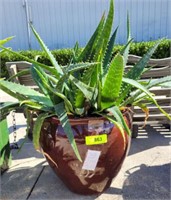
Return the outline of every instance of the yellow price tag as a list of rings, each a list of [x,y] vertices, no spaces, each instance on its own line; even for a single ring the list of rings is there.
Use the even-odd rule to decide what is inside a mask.
[[[85,142],[86,140],[86,145],[91,145],[102,144],[107,143],[107,135],[105,134],[101,134],[101,135],[87,136],[86,135]]]

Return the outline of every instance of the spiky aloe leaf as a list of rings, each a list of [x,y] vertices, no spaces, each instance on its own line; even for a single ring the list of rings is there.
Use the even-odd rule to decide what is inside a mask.
[[[96,70],[96,66],[90,68],[88,68],[84,71],[82,76],[81,78],[81,82],[82,82],[87,85],[89,86],[90,84],[91,79],[94,71]],[[77,90],[75,96],[75,107],[77,108],[81,108],[85,105],[82,104],[84,104],[84,100],[85,98],[83,93],[79,90]]]
[[[117,121],[116,120],[114,117],[104,114],[99,113],[99,114],[107,119],[117,126],[119,129],[123,138],[124,144],[124,149],[125,147],[125,135],[124,130],[121,124]]]
[[[39,110],[40,110],[48,112],[53,112],[53,107],[48,107],[44,105],[40,104],[36,102],[34,102],[30,100],[23,100],[25,101],[21,101],[20,106],[24,105],[22,104],[27,105],[25,106],[30,108],[28,109]]]
[[[71,75],[69,76],[71,77],[69,77],[72,82],[80,89],[78,90],[82,90],[80,91],[84,94],[85,98],[90,99],[88,100],[92,100],[92,99],[94,95],[94,91],[95,93],[95,99],[97,95],[97,93],[96,89],[90,87],[85,84],[77,79]]]
[[[125,78],[123,78],[123,82],[124,82],[133,86],[134,87],[139,89],[147,95],[156,106],[169,120],[171,120],[171,116],[167,113],[159,106],[157,102],[152,95],[146,88],[136,81],[131,79]],[[133,96],[132,98],[134,98]]]
[[[89,58],[89,59],[85,61],[91,60],[95,62],[101,62],[104,56],[104,53],[106,50],[109,39],[112,26],[114,9],[113,8],[113,0],[110,1],[110,6],[109,11],[105,24],[104,23],[104,15],[102,18],[95,32],[90,40],[91,41],[90,44],[87,45],[85,49],[86,53],[88,53],[89,56],[85,58]],[[102,78],[98,75],[103,73],[102,72],[103,67],[102,67],[100,63],[99,65],[92,67],[92,68],[85,71],[84,72],[81,81],[85,84],[92,86],[90,87],[95,87],[99,78]],[[84,103],[84,96],[82,92],[80,91],[79,91],[76,96],[75,105],[79,107],[80,108],[82,108]]]
[[[112,28],[113,22],[114,11],[114,7],[113,0],[110,0],[110,5],[108,15],[104,25],[104,27],[98,40],[98,42],[94,50],[93,51],[92,57],[93,61],[97,61],[99,57],[100,54],[101,56],[101,62],[104,57],[105,53],[107,49],[107,47],[109,40]]]
[[[41,113],[43,114],[39,114],[34,124],[33,131],[33,144],[35,148],[35,149],[40,151],[40,144],[39,142],[41,130],[44,120],[48,117],[49,117],[49,114],[47,113]]]
[[[36,31],[32,25],[30,25],[31,28],[41,47],[45,52],[46,54],[49,58],[53,66],[54,66],[56,70],[55,72],[57,73],[55,73],[58,78],[63,74],[62,68],[59,66],[54,56],[53,55],[44,43],[42,39],[41,39],[39,35]]]
[[[95,62],[93,63],[82,63],[74,64],[70,64],[68,68],[65,72],[68,73],[73,73],[73,72],[82,70],[90,67],[94,67],[96,65],[100,63]]]
[[[107,67],[110,60],[112,56],[114,44],[115,44],[115,41],[117,33],[118,28],[118,26],[112,35],[108,44],[107,49],[105,53],[104,60],[103,61],[104,75],[105,75],[108,70],[108,67]]]
[[[124,64],[126,65],[128,58],[129,51],[131,43],[132,43],[133,39],[130,39],[125,46],[121,49],[120,54],[123,55],[124,59]]]
[[[73,107],[71,103],[65,95],[57,90],[58,89],[54,88],[51,86],[46,82],[44,82],[45,85],[47,89],[51,92],[57,97],[60,97],[55,99],[54,97],[53,99],[51,98],[52,101],[54,105],[55,105],[61,102],[61,101],[63,102],[64,100],[65,104],[65,105],[68,111],[74,113],[74,111]],[[52,94],[51,97],[53,97]]]
[[[18,77],[29,74],[30,73],[30,69],[25,69],[12,76],[8,78],[9,81],[14,79],[14,78]]]
[[[80,62],[82,61],[85,62],[90,60],[90,57],[92,57],[92,52],[95,48],[97,42],[99,38],[99,34],[100,36],[103,28],[105,18],[104,15],[104,13],[95,31],[87,44],[84,49],[81,53],[80,56],[79,56],[77,61]]]
[[[104,27],[102,34],[103,44],[102,53],[103,51],[102,55],[105,55],[103,54],[107,51],[106,50],[109,40],[112,28],[114,15],[114,5],[113,0],[110,0],[110,6],[108,14]]]
[[[131,43],[133,39],[131,39],[130,23],[129,15],[127,12],[127,43],[123,48],[120,53],[123,55],[125,64],[127,63],[129,51]]]
[[[171,82],[171,76],[165,76],[167,77],[163,77],[159,79],[153,80],[152,80],[144,87],[147,89],[149,89],[155,86],[160,86],[158,85],[166,84],[170,82]],[[136,101],[139,101],[139,98],[141,101],[142,97],[143,99],[142,92],[141,90],[138,90],[134,92],[134,94],[123,102],[124,105],[131,104]]]
[[[17,108],[18,106],[19,108],[19,103],[18,102],[14,103],[8,102],[3,102],[5,103],[1,103],[0,110],[0,121],[2,121],[5,117],[6,119],[6,117],[10,111],[11,111]]]
[[[21,54],[11,50],[11,49],[3,47],[4,46],[0,45],[0,48],[4,49],[4,50],[13,54],[17,56],[18,57],[20,57],[24,59],[24,60],[34,64],[40,65],[39,66],[48,71],[52,73],[50,74],[55,74],[56,73],[56,69],[54,69],[54,68],[38,62],[32,59],[27,58],[29,57],[24,56]]]
[[[39,87],[39,88],[47,97],[49,94],[46,87],[45,86],[44,82],[48,82],[48,79],[45,72],[37,65],[35,63],[31,68],[31,74],[34,80]]]
[[[75,44],[74,48],[72,50],[72,58],[71,56],[72,63],[77,63],[77,61],[79,54],[79,45],[78,40]]]
[[[155,86],[166,84],[166,86],[168,82],[168,87],[170,85],[171,81],[171,76],[165,76],[167,77],[163,77],[155,80],[151,80],[147,86],[145,87],[149,89]]]
[[[125,76],[127,78],[135,80],[138,80],[142,74],[149,61],[149,60],[156,49],[161,41],[160,39],[154,46],[150,48],[146,54],[139,60],[139,62],[132,67]],[[128,84],[124,83],[122,86],[121,93],[119,98],[117,102],[117,106],[118,105],[127,97],[131,90],[132,86]]]
[[[131,134],[130,130],[127,125],[121,112],[119,108],[120,107],[115,106],[113,107],[108,109],[109,112],[112,113],[112,114],[116,119],[119,124],[121,124],[121,125],[125,130],[130,137],[131,135]]]
[[[104,85],[102,85],[102,96],[101,103],[102,109],[104,109],[111,106],[119,95],[121,85],[122,81],[123,72],[124,66],[124,62],[123,57],[119,54],[117,54],[112,61],[110,65],[109,70],[106,76],[104,83]]]
[[[147,65],[149,60],[154,52],[157,48],[161,41],[160,39],[154,46],[150,48],[146,54],[140,59],[138,63],[133,66],[128,72],[126,75],[126,78],[130,78],[134,80],[135,80],[139,79],[142,74],[142,73],[144,69]]]
[[[159,85],[162,86],[164,88],[171,88],[171,81],[169,82],[167,82]]]
[[[64,102],[62,102],[60,103],[55,106],[55,110],[58,117],[66,134],[71,145],[78,159],[82,162],[82,159],[81,158],[76,144],[75,141],[72,129],[71,130],[71,126],[69,122],[69,121],[65,108]]]
[[[16,98],[20,101],[27,100],[29,99],[38,102],[40,104],[46,105],[48,107],[52,107],[53,104],[52,103],[49,98],[46,97],[42,94],[26,86],[11,82],[2,80],[0,82],[0,89],[2,89],[2,90],[15,98]]]
[[[3,45],[15,37],[13,36],[6,38],[2,40],[0,40],[0,45]]]

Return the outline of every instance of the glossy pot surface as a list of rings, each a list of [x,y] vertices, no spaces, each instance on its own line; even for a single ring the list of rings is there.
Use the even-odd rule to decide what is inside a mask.
[[[78,160],[70,144],[58,119],[56,118],[50,118],[45,121],[42,128],[40,140],[41,147],[46,154],[46,157],[49,164],[55,172],[62,180],[71,191],[81,194],[89,195],[90,194],[100,193],[109,187],[113,179],[118,173],[125,158],[128,152],[130,143],[130,138],[125,132],[125,143],[122,135],[117,127],[107,120],[101,117],[97,118],[70,119],[70,122],[74,135],[80,155],[83,161],[82,163]],[[96,140],[98,140],[96,136],[100,136],[105,135],[107,141],[102,141],[102,144],[85,144],[87,143],[85,138],[93,138],[90,136],[95,136]],[[131,117],[129,113],[125,113],[124,117],[129,127],[131,127]]]

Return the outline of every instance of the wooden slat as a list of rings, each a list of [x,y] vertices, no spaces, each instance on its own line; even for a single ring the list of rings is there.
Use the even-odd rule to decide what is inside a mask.
[[[150,61],[148,63],[149,66],[158,66],[156,67],[163,66],[171,66],[171,57],[167,58],[161,59],[150,59]],[[129,54],[128,59],[128,63],[136,63],[142,58],[139,56],[133,55]]]
[[[159,112],[158,108],[149,108],[149,113],[151,114],[155,114],[159,113]],[[162,106],[163,109],[168,113],[171,113],[171,106]],[[138,114],[144,113],[142,110],[138,109],[134,109],[134,111],[137,115]],[[164,107],[165,108],[163,108],[163,107]]]
[[[154,93],[154,94],[159,96],[164,95],[169,97],[170,95],[171,97],[171,88],[163,88],[159,87],[161,88],[157,87],[159,88],[152,88],[151,87],[150,92]]]

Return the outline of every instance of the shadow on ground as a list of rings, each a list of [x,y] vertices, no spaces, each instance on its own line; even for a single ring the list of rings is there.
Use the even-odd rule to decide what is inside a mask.
[[[138,199],[154,199],[167,200],[171,199],[171,194],[170,187],[171,189],[170,176],[170,169],[171,165],[169,164],[164,164],[166,165],[156,166],[150,166],[143,165],[139,166],[137,171],[131,173],[130,170],[126,172],[128,176],[125,181],[123,187],[123,199],[131,199],[129,200]],[[131,169],[134,170],[136,169]]]
[[[162,126],[154,126],[146,125],[146,127],[144,129],[140,130],[137,138],[132,139],[131,143],[131,147],[129,153],[129,155],[135,154],[151,148],[153,148],[157,146],[169,146],[170,144],[171,138],[171,134],[170,130]]]
[[[80,195],[70,192],[61,180],[53,173],[52,169],[48,166],[43,166],[44,162],[39,164],[34,167],[30,168],[26,167],[21,167],[15,170],[11,169],[12,170],[6,172],[2,177],[2,199],[28,199],[32,200],[37,199],[37,200],[42,199],[71,200],[93,200],[98,199],[103,200],[106,194],[108,199],[123,199],[127,200],[140,199],[156,199],[165,200],[170,199],[170,164],[167,164],[159,166],[150,166],[143,165],[135,167],[127,171],[125,175],[126,177],[122,189],[111,187],[104,192],[104,194],[97,196],[98,195],[86,196]]]
[[[23,161],[23,163],[17,166],[16,164],[14,167],[10,167],[10,169],[5,172],[1,177],[1,197],[3,200],[12,199],[27,199],[27,198],[30,194],[32,190],[33,186],[37,180],[37,179],[43,168],[43,166],[44,162],[38,163],[40,164],[34,163],[37,166],[29,166],[28,160],[25,164]]]
[[[166,164],[164,165],[158,166],[154,166],[150,167],[145,165],[138,166],[127,171],[126,170],[126,175],[127,177],[124,182],[123,184],[123,188],[119,189],[111,187],[107,190],[104,192],[108,194],[114,195],[118,194],[122,196],[122,199],[128,200],[153,199],[167,200],[171,199],[171,192],[170,173],[170,169],[171,165],[170,164]]]

